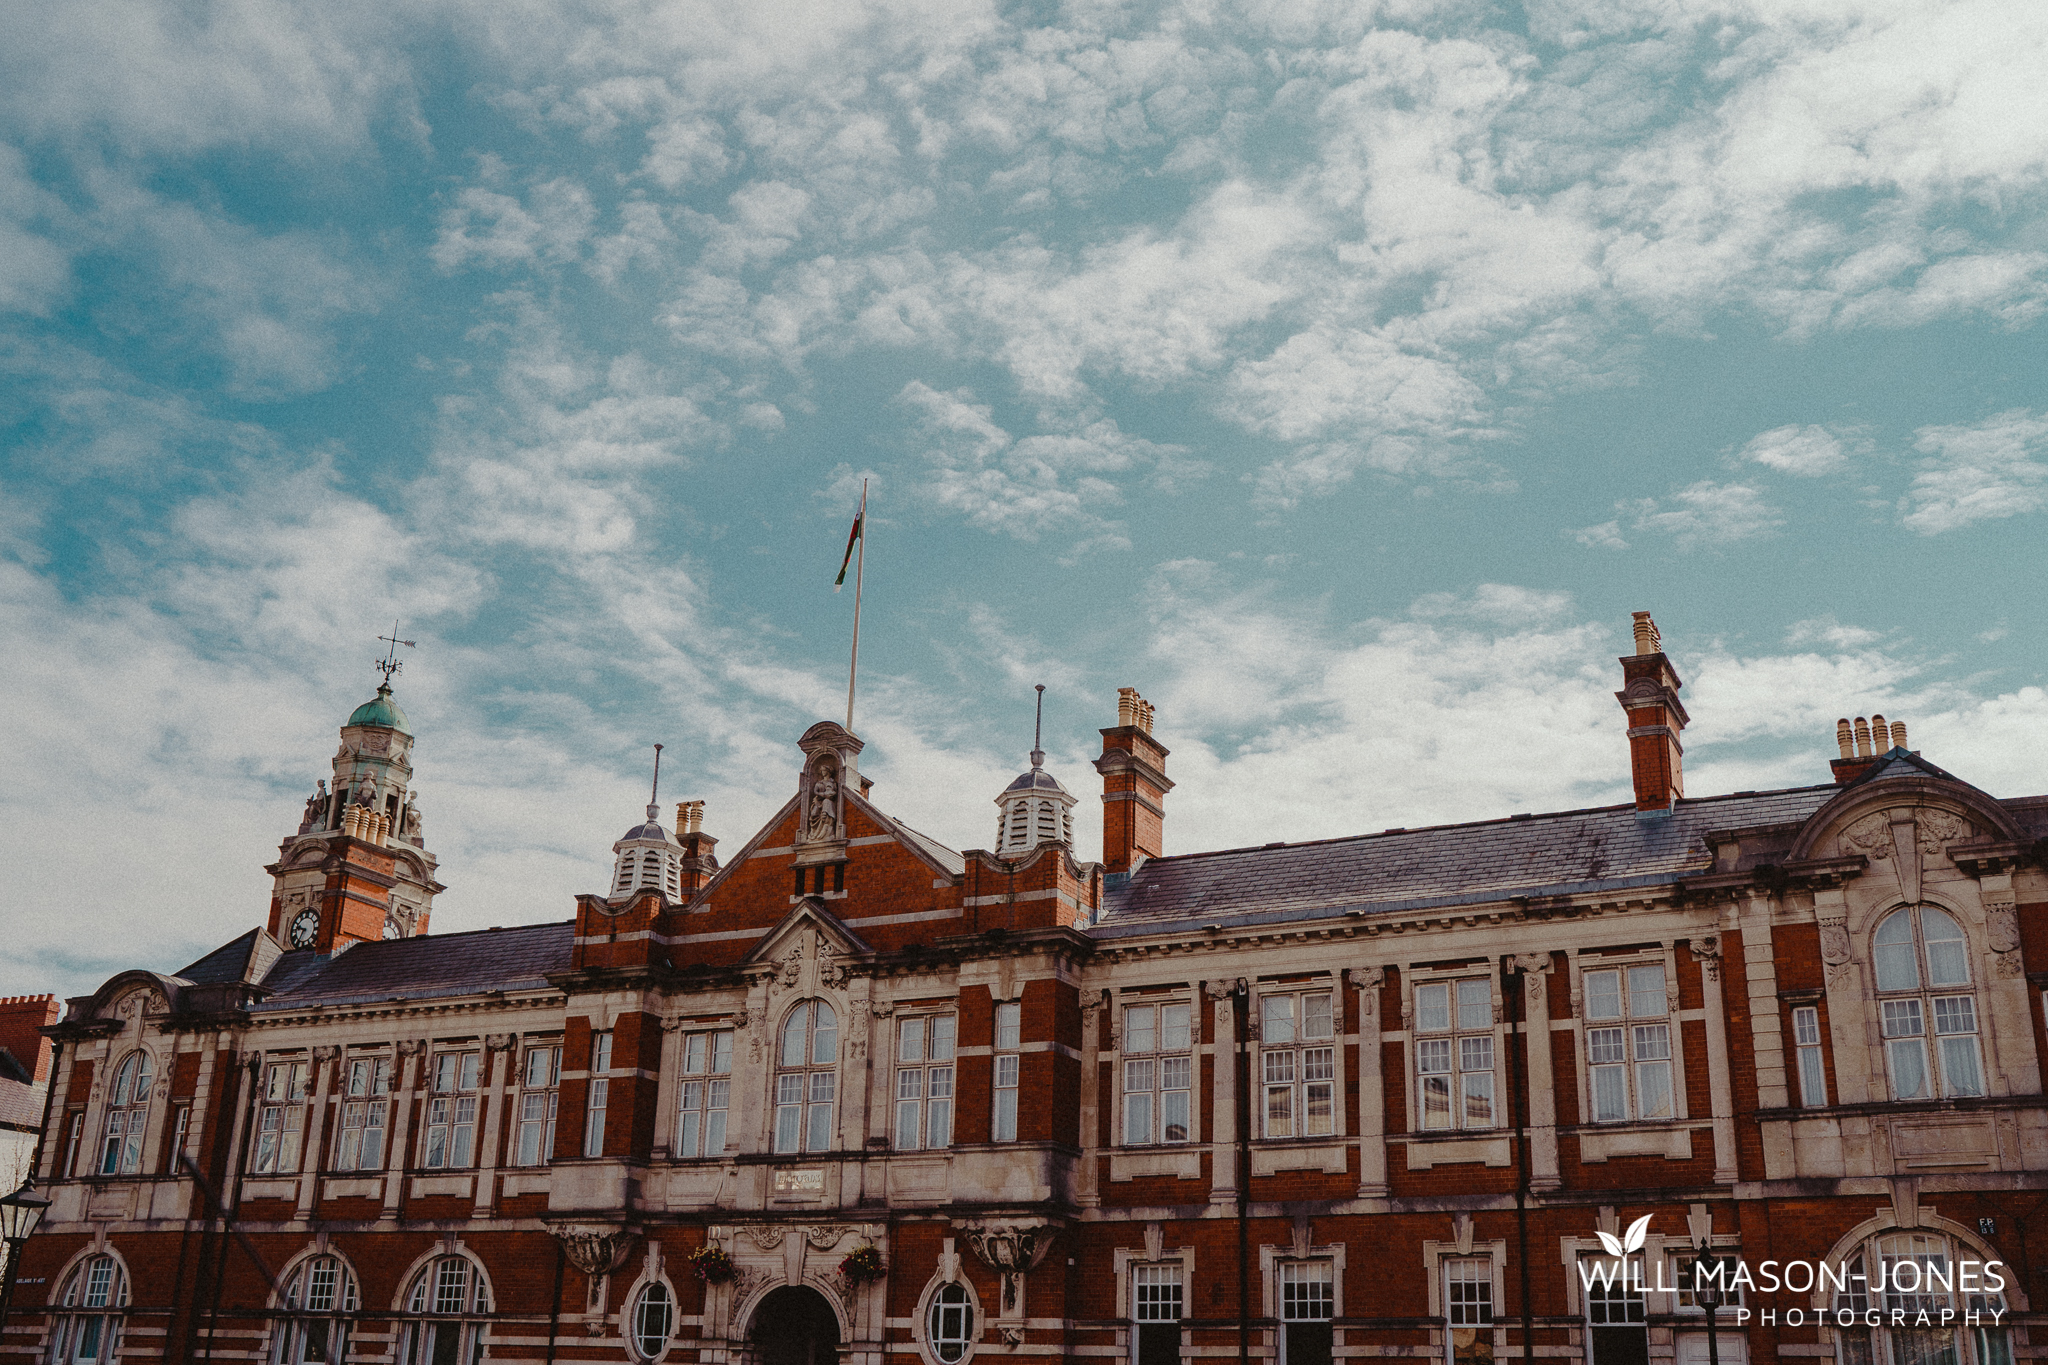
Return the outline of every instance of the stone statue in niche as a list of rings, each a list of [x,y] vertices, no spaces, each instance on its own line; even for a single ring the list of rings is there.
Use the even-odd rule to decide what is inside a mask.
[[[423,841],[423,820],[413,794],[408,794],[400,816],[399,837],[417,844]]]
[[[325,778],[318,780],[315,793],[307,799],[301,824],[298,829],[298,834],[305,834],[324,824],[324,816],[329,797]]]
[[[839,836],[838,801],[839,785],[833,768],[829,763],[820,765],[817,778],[811,789],[805,838],[812,841],[833,840]]]

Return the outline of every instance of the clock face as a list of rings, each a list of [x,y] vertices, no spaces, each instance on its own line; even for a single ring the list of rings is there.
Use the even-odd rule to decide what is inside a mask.
[[[383,928],[383,939],[388,940],[396,940],[403,937],[403,929],[395,919],[387,918]]]
[[[293,947],[302,948],[311,947],[315,940],[319,922],[319,915],[317,910],[309,908],[296,916],[290,924],[290,942]]]

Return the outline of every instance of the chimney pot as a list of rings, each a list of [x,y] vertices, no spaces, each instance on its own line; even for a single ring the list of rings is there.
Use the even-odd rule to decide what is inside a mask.
[[[1859,716],[1853,722],[1854,735],[1856,744],[1856,756],[1860,758],[1872,757],[1871,734],[1867,719]]]
[[[1871,720],[1873,755],[1881,755],[1890,749],[1888,724],[1881,714],[1873,713]]]
[[[1659,633],[1649,611],[1633,612],[1633,629],[1636,654],[1640,656],[1654,654],[1661,651],[1661,643]]]
[[[1851,723],[1847,718],[1842,718],[1837,721],[1836,736],[1841,758],[1846,760],[1854,757],[1854,738]]]
[[[1893,721],[1890,726],[1891,746],[1898,749],[1906,749],[1908,745],[1906,724],[1902,721]]]

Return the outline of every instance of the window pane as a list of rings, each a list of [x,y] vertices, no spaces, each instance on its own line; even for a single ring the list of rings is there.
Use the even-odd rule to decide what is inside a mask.
[[[1294,1003],[1292,996],[1268,996],[1261,1001],[1261,1041],[1269,1045],[1290,1043],[1295,1040]]]
[[[1922,907],[1919,912],[1922,932],[1927,948],[1929,985],[1937,987],[1966,985],[1969,981],[1965,941],[1961,930],[1954,920],[1942,911],[1929,907]]]
[[[1632,1018],[1652,1018],[1664,1015],[1668,1008],[1664,969],[1661,964],[1632,966],[1626,971],[1630,996],[1629,1009]]]
[[[813,1065],[830,1065],[836,1062],[836,1015],[831,1006],[823,1001],[816,1001],[814,1005],[813,1033],[811,1051],[811,1061]]]
[[[1126,1024],[1122,1050],[1126,1052],[1148,1052],[1156,1049],[1156,1008],[1151,1006],[1136,1006],[1126,1010]]]
[[[1449,986],[1441,984],[1431,984],[1418,987],[1416,991],[1416,1028],[1421,1031],[1447,1031],[1450,1026]]]
[[[926,1020],[920,1017],[901,1021],[899,1028],[899,1061],[910,1063],[920,1062],[924,1059]]]
[[[1620,972],[1607,970],[1586,973],[1584,978],[1586,1018],[1596,1020],[1618,1019],[1622,1016]]]
[[[1887,1045],[1891,1065],[1896,1099],[1926,1098],[1929,1094],[1926,1060],[1923,1042],[1916,1038],[1894,1040]]]
[[[1452,1039],[1423,1039],[1415,1043],[1418,1073],[1423,1074],[1448,1073],[1451,1069]]]
[[[1809,1106],[1826,1105],[1826,1092],[1822,1049],[1816,1045],[1798,1048],[1798,1060],[1801,1084],[1802,1103]]]
[[[1187,1051],[1191,1042],[1191,1023],[1190,1006],[1183,1004],[1162,1006],[1160,1012],[1160,1046],[1162,1050],[1175,1051]]]
[[[1450,1078],[1442,1074],[1422,1077],[1421,1098],[1422,1126],[1426,1129],[1450,1128],[1451,1124],[1451,1095]]]
[[[1126,1091],[1125,1103],[1124,1141],[1128,1144],[1145,1144],[1152,1142],[1152,1094],[1148,1091]]]
[[[999,1050],[1014,1050],[1020,1046],[1021,1032],[1021,1008],[1019,1002],[1011,1001],[998,1003],[995,1009],[995,1047]]]
[[[1161,1096],[1162,1140],[1168,1142],[1186,1142],[1190,1136],[1190,1094],[1186,1089],[1164,1091]]]
[[[1303,1086],[1303,1136],[1324,1136],[1334,1133],[1334,1085],[1326,1081],[1308,1083]]]
[[[1883,991],[1918,989],[1919,973],[1914,949],[1912,921],[1910,911],[1901,911],[1888,918],[1878,929],[1873,938],[1873,957],[1878,990]]]
[[[1816,1007],[1794,1008],[1793,1017],[1795,1041],[1801,1045],[1817,1045],[1820,1041],[1818,1021],[1818,1012]]]
[[[1936,1034],[1959,1034],[1976,1032],[1973,997],[1967,996],[1937,998],[1933,1002]]]
[[[798,1067],[803,1065],[807,1052],[808,1007],[800,1007],[790,1016],[783,1030],[780,1064],[785,1067]]]
[[[1457,982],[1458,1029],[1469,1030],[1490,1028],[1493,1022],[1490,983],[1484,979],[1468,979]]]
[[[1633,1031],[1637,1060],[1657,1060],[1670,1058],[1669,1035],[1669,1025],[1658,1025],[1636,1026]]]
[[[1587,1034],[1588,1060],[1595,1064],[1620,1062],[1625,1060],[1623,1030],[1619,1028],[1588,1029]]]
[[[1270,1138],[1294,1137],[1293,1114],[1293,1089],[1290,1085],[1267,1088],[1266,1115],[1266,1136]]]
[[[701,1034],[691,1034],[686,1037],[682,1068],[685,1074],[701,1074],[706,1068],[708,1058],[707,1035]],[[530,1078],[527,1083],[531,1085],[535,1083]]]
[[[1623,1067],[1615,1065],[1594,1067],[1591,1075],[1594,1118],[1596,1122],[1620,1121],[1627,1119],[1626,1092],[1626,1079]]]
[[[955,1054],[956,1018],[950,1014],[933,1018],[930,1025],[930,1059],[934,1061],[951,1061]]]
[[[1882,1007],[1883,1033],[1888,1038],[1920,1036],[1924,1034],[1924,1019],[1921,1000],[1916,999],[1883,1001]]]
[[[1304,1039],[1314,1040],[1331,1039],[1334,1035],[1332,1001],[1329,995],[1318,994],[1302,997],[1302,1035]]]
[[[1263,1078],[1267,1084],[1291,1083],[1295,1078],[1295,1053],[1291,1051],[1265,1052],[1262,1057]]]
[[[1490,1071],[1493,1066],[1494,1038],[1490,1035],[1464,1037],[1458,1040],[1460,1045],[1460,1071]]]
[[[1468,1127],[1490,1127],[1495,1123],[1494,1102],[1494,1077],[1490,1072],[1465,1074],[1462,1078],[1464,1089],[1464,1124]]]
[[[1639,1117],[1647,1119],[1672,1117],[1672,1103],[1670,1065],[1668,1061],[1643,1062],[1637,1066],[1637,1080]]]
[[[1941,1061],[1946,1094],[1953,1096],[1982,1096],[1984,1091],[1977,1040],[1974,1036],[1944,1037],[1940,1041]]]

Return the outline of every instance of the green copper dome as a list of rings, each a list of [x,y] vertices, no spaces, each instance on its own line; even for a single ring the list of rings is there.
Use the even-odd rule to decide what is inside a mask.
[[[347,726],[376,726],[390,728],[408,736],[412,734],[405,714],[392,698],[391,690],[387,684],[379,687],[376,697],[356,708],[346,722]]]

